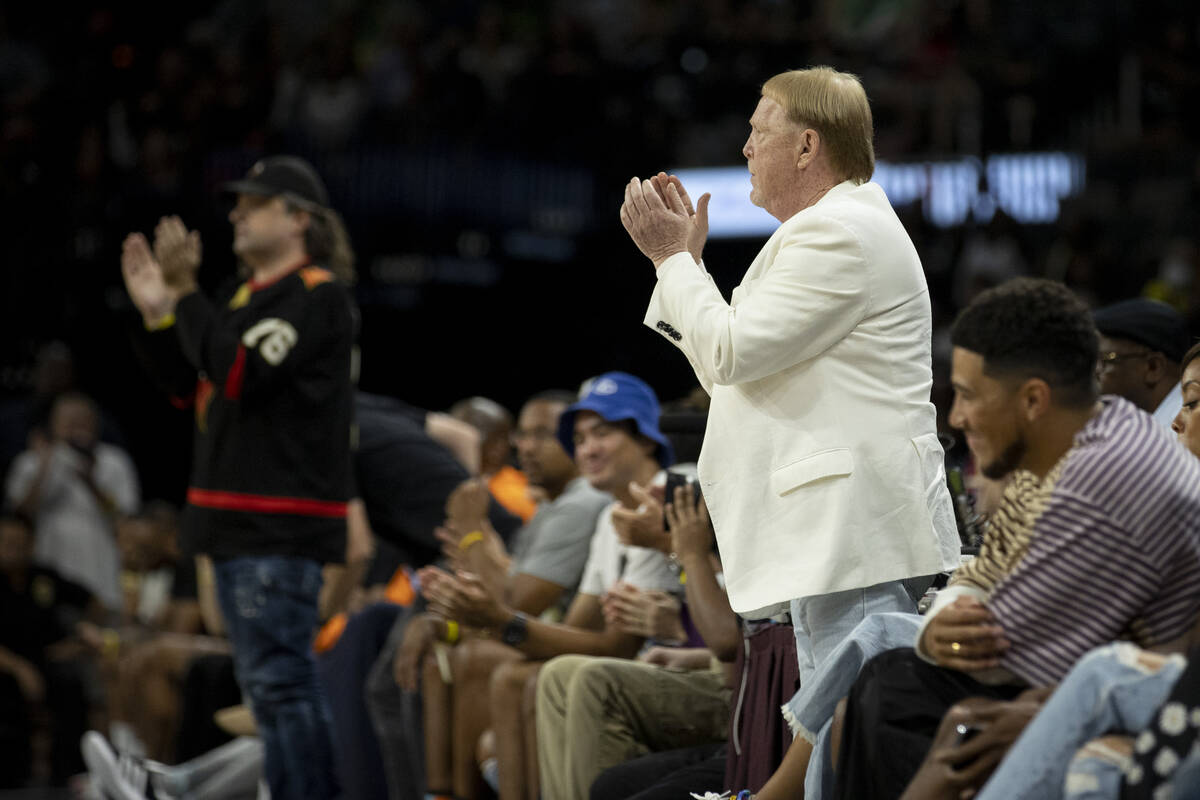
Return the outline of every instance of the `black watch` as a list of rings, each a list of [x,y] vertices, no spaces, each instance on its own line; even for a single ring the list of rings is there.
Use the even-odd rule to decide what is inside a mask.
[[[528,635],[527,622],[528,618],[523,612],[517,612],[502,628],[500,637],[502,642],[507,645],[515,647],[524,642]]]

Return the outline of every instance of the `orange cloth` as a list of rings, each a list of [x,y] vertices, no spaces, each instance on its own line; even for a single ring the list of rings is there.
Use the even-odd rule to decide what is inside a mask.
[[[413,603],[416,595],[409,576],[409,570],[405,565],[396,570],[385,589],[384,594],[386,601],[402,606],[407,607]],[[343,633],[347,624],[348,616],[344,611],[330,618],[317,633],[313,646],[316,653],[323,653],[333,648]]]
[[[537,504],[530,498],[528,488],[529,484],[528,479],[523,473],[513,467],[506,465],[496,472],[488,482],[489,491],[495,499],[499,503],[509,511],[521,518],[523,522],[528,522],[536,511]]]

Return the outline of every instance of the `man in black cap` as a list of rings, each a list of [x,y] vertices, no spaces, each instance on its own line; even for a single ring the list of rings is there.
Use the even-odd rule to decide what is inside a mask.
[[[196,275],[201,259],[200,238],[175,216],[160,220],[152,248],[144,235],[132,232],[123,243],[122,269],[126,287],[146,326],[137,347],[177,404],[195,407],[196,433],[183,540],[189,552],[208,554],[214,560],[218,598],[233,650],[237,677],[251,704],[264,743],[266,776],[273,798],[329,798],[338,794],[329,735],[329,709],[319,687],[310,641],[318,623],[317,603],[323,563],[342,560],[345,548],[347,502],[350,496],[353,310],[344,282],[352,277],[352,256],[339,218],[329,207],[326,189],[309,163],[284,155],[258,161],[244,179],[225,186],[238,199],[228,218],[234,226],[233,249],[247,279],[212,302],[197,290]]]
[[[1093,314],[1096,327],[1100,334],[1100,354],[1098,370],[1102,393],[1121,396],[1153,416],[1164,427],[1169,429],[1182,404],[1180,389],[1180,362],[1191,341],[1186,322],[1180,314],[1166,304],[1142,298],[1135,298],[1097,309]]]

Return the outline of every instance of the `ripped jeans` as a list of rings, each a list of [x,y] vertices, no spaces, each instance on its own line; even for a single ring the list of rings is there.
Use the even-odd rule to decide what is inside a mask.
[[[233,651],[235,674],[251,706],[263,744],[265,759],[264,770],[272,798],[326,800],[338,796],[330,736],[331,718],[328,703],[319,683],[311,644],[318,619],[318,597],[322,581],[321,566],[316,561],[294,557],[272,556],[237,558],[214,562],[217,595]]]
[[[864,664],[878,654],[896,648],[912,646],[921,628],[922,616],[910,613],[887,612],[869,614],[833,649],[808,680],[781,710],[794,735],[805,739],[813,745],[805,782],[805,798],[817,800],[832,794],[834,785],[834,766],[831,759],[831,733],[833,716],[838,702],[848,694]]]
[[[1085,796],[1085,791],[1111,791],[1119,782],[1119,772],[1097,763],[1071,762],[1078,749],[1094,738],[1113,731],[1135,734],[1148,725],[1170,692],[1187,662],[1181,655],[1168,656],[1160,662],[1146,660],[1143,651],[1128,642],[1103,646],[1088,653],[1074,666],[1011,748],[978,795],[977,800],[1039,800],[1069,796]]]

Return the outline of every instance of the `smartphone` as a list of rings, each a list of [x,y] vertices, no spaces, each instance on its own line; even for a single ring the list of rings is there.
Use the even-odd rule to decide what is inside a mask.
[[[668,471],[665,485],[663,502],[664,506],[664,529],[670,530],[670,525],[665,512],[665,505],[674,502],[676,488],[690,486],[692,490],[692,500],[693,506],[698,505],[701,494],[698,482],[687,476],[676,472]]]

